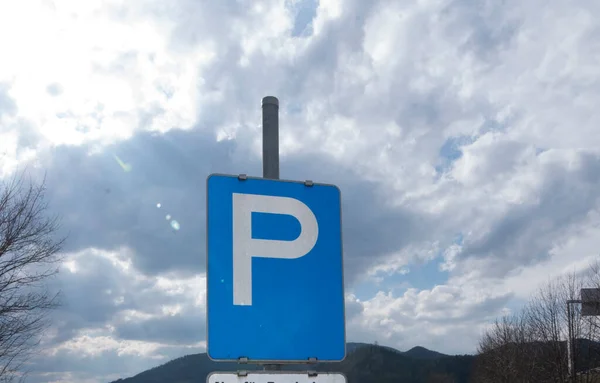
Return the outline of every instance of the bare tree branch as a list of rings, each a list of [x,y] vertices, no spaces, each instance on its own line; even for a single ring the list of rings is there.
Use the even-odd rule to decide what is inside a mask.
[[[579,274],[572,273],[552,280],[537,290],[528,303],[518,314],[501,318],[482,336],[478,350],[478,359],[475,373],[477,382],[569,382],[567,345],[568,333],[568,325],[567,300],[579,299],[580,290],[583,286],[600,287],[600,263],[596,263],[587,273]],[[594,367],[600,366],[600,331],[600,324],[596,317],[582,317],[579,305],[572,304],[572,328],[575,341],[574,353],[575,367],[578,373],[577,382],[596,382],[597,377],[587,373]]]
[[[60,260],[58,254],[64,242],[64,238],[57,238],[56,234],[59,228],[57,218],[47,216],[48,206],[44,199],[45,195],[45,180],[37,185],[30,180],[26,183],[23,172],[0,186],[0,382],[9,381],[23,377],[23,365],[31,356],[43,332],[49,326],[47,314],[57,306],[57,294],[50,294],[43,283],[58,272],[57,264]]]

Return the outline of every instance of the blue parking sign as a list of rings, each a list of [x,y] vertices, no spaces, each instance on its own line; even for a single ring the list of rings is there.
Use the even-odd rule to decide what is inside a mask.
[[[250,362],[305,362],[313,358],[319,361],[339,361],[345,358],[345,314],[343,276],[341,222],[341,198],[339,189],[333,185],[214,174],[207,178],[207,353],[212,360],[231,361],[245,358]]]

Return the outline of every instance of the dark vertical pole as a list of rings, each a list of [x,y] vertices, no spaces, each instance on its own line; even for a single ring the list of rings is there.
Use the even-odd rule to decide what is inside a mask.
[[[577,334],[575,320],[575,308],[571,306],[571,312],[572,320],[571,318],[572,334],[571,346],[572,350],[572,367],[573,371],[572,374],[573,382],[576,382],[577,376],[577,356],[578,352],[577,343]]]
[[[567,300],[568,331],[568,339],[567,343],[568,351],[568,368],[569,378],[571,382],[576,382],[577,370],[576,358],[577,358],[576,333],[574,319],[575,312],[571,305],[577,303],[581,303],[581,300]]]
[[[267,96],[262,99],[262,149],[263,171],[263,178],[274,179],[279,179],[279,102],[277,98],[273,96]],[[281,370],[282,365],[274,364],[268,364],[264,366],[264,370]]]
[[[572,343],[573,335],[572,321],[571,308],[570,301],[567,301],[567,309],[568,333],[567,346],[568,368],[568,374],[570,382],[574,382],[574,376],[573,355],[573,341]]]
[[[279,102],[277,98],[273,96],[267,96],[262,99],[262,142],[263,176],[264,178],[275,179],[279,179]]]

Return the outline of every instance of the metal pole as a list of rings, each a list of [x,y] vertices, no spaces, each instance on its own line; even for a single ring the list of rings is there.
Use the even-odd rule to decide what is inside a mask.
[[[568,367],[568,372],[569,378],[571,382],[575,382],[575,378],[573,361],[574,357],[573,352],[573,344],[572,339],[573,335],[572,320],[570,301],[567,301],[568,333],[567,345]]]
[[[573,317],[574,313],[571,307],[571,304],[582,303],[582,300],[566,300],[567,307],[568,325],[568,338],[567,342],[568,362],[568,371],[569,377],[572,382],[576,382],[576,345],[574,325],[573,321]]]
[[[262,99],[262,149],[263,171],[263,178],[275,179],[279,179],[279,102],[277,98],[273,96],[267,96]],[[281,370],[281,364],[264,364],[264,370]]]
[[[262,147],[263,151],[262,155],[263,161],[263,177],[271,179],[279,179],[279,102],[277,98],[273,96],[267,96],[262,99]]]

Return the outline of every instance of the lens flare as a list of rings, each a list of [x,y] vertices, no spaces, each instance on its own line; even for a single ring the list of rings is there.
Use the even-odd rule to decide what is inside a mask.
[[[114,157],[117,162],[125,172],[130,172],[132,168],[133,167],[129,164],[122,161],[115,153]]]
[[[174,230],[178,230],[180,229],[180,225],[176,220],[172,220],[171,222],[171,226]]]

